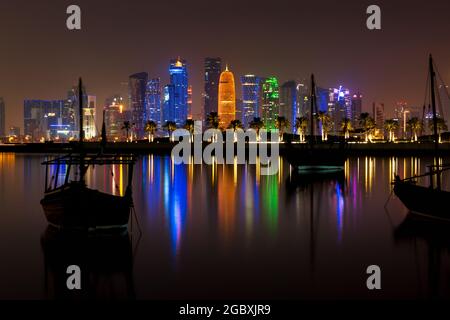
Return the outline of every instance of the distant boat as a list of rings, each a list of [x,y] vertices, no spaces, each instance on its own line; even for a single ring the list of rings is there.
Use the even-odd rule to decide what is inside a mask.
[[[450,211],[442,209],[447,207],[450,202],[450,192],[441,190],[441,173],[450,169],[450,165],[434,165],[429,167],[430,171],[424,175],[411,177],[402,179],[397,175],[394,180],[394,193],[413,214],[417,214],[432,218],[450,220]],[[433,59],[430,54],[429,61],[429,72],[431,101],[433,112],[435,149],[437,158],[439,142],[438,138],[437,125],[436,100],[435,95],[435,76]],[[427,176],[430,178],[430,187],[421,186],[417,184],[417,178]],[[436,185],[433,184],[433,177],[436,181]]]
[[[77,154],[71,154],[43,162],[46,167],[45,193],[41,203],[46,217],[49,224],[58,228],[67,229],[85,230],[89,231],[119,229],[127,228],[131,208],[133,204],[131,184],[135,159],[133,155],[122,155],[118,154],[108,155],[101,152],[99,154],[89,155],[83,152],[83,128],[80,124],[80,137]],[[85,182],[84,177],[89,166],[97,166],[100,165],[128,165],[128,183],[124,195],[117,196],[89,188]],[[80,78],[79,85],[80,123],[83,124],[82,101],[82,84]],[[76,179],[71,180],[71,171],[78,169]],[[58,181],[59,175],[64,169],[64,179],[62,183]],[[53,176],[51,173],[53,168]]]
[[[347,158],[345,150],[345,145],[341,143],[337,144],[318,144],[315,142],[314,127],[314,114],[316,111],[316,87],[314,77],[314,75],[311,75],[310,114],[310,134],[309,143],[305,145],[297,145],[289,144],[287,145],[285,157],[290,164],[298,169],[300,174],[327,174],[331,172],[340,171],[344,171],[345,162]]]

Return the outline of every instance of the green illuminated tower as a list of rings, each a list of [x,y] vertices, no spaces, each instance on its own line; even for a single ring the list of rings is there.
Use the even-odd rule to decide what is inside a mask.
[[[278,81],[276,77],[269,77],[263,82],[262,87],[262,94],[261,117],[263,122],[266,130],[275,130],[275,121],[279,114],[279,86]]]

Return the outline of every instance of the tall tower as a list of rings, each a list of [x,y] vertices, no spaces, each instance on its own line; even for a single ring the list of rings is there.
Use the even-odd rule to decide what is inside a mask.
[[[261,117],[264,124],[266,130],[271,130],[275,129],[275,121],[279,114],[279,86],[278,81],[276,77],[268,77],[264,82],[262,86],[262,96]]]
[[[160,128],[161,124],[161,93],[160,78],[156,78],[148,80],[146,90],[146,97],[145,101],[146,109],[146,121],[152,121],[156,123]]]
[[[188,102],[187,100],[188,108],[187,117],[188,119],[192,119],[193,118],[192,113],[192,85],[189,85],[188,88]]]
[[[279,115],[285,117],[290,123],[291,127],[295,132],[295,123],[297,115],[298,109],[298,105],[297,100],[298,96],[297,91],[297,83],[294,81],[289,81],[284,83],[281,87],[280,92],[280,100]]]
[[[351,119],[355,127],[358,121],[358,118],[362,112],[362,96],[358,91],[358,93],[353,95],[351,102],[351,114],[352,118]]]
[[[180,58],[170,60],[169,74],[170,72],[170,83],[173,87],[173,94],[169,96],[169,98],[173,107],[173,118],[168,120],[175,122],[180,128],[184,124],[188,116],[188,79],[187,66],[186,61]]]
[[[138,139],[144,136],[145,117],[145,94],[148,75],[145,71],[140,73],[134,74],[129,77],[129,86],[130,104],[132,115],[132,123],[134,123],[134,129],[137,135]]]
[[[222,71],[221,66],[221,58],[205,58],[204,65],[205,72],[204,77],[204,105],[203,116],[206,120],[208,114],[212,112],[217,112],[218,102],[218,91],[220,75]]]
[[[229,126],[230,122],[235,119],[236,109],[236,103],[235,86],[234,77],[233,73],[229,70],[227,65],[226,70],[221,73],[219,82],[218,99],[218,115],[220,119],[219,127],[225,129]]]
[[[241,77],[242,93],[242,120],[244,127],[247,127],[254,118],[259,116],[260,94],[260,78],[254,75],[245,75]]]

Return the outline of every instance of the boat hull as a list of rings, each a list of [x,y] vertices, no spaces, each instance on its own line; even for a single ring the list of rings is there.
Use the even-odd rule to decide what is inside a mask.
[[[335,171],[340,169],[343,170],[345,165],[346,157],[344,150],[340,149],[303,149],[297,150],[293,148],[287,151],[285,156],[288,162],[293,166],[305,171],[324,171],[326,172],[330,170]]]
[[[130,208],[132,203],[131,196],[128,192],[124,197],[108,194],[82,186],[75,184],[70,184],[61,188],[45,194],[41,202],[48,223],[58,228],[87,230],[108,229],[122,229],[127,227],[130,213]]]
[[[399,180],[394,182],[394,193],[413,214],[417,214],[432,218],[450,220],[450,212],[447,210],[443,210],[450,201],[450,192],[439,190],[432,188],[420,186],[410,182],[409,182]]]

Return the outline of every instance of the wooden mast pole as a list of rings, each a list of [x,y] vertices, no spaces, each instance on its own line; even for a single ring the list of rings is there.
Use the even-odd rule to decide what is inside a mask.
[[[440,169],[438,153],[439,142],[439,138],[437,124],[436,100],[435,95],[435,89],[434,85],[435,81],[435,75],[432,56],[430,53],[429,60],[430,80],[431,100],[433,115],[433,131],[435,147],[435,156],[437,168],[437,176],[436,174],[437,180],[436,179],[437,185],[437,189],[440,190],[441,188]]]

